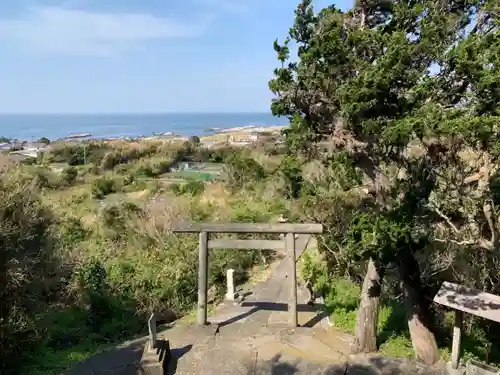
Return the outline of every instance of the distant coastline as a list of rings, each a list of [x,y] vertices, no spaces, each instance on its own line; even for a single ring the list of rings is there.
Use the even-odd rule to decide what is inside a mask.
[[[286,126],[289,122],[284,118],[278,118],[269,113],[196,113],[190,114],[186,114],[104,115],[10,115],[0,114],[0,136],[21,141],[28,141],[32,142],[44,137],[53,140],[63,139],[75,134],[91,134],[91,139],[104,139],[145,138],[155,136],[178,136],[187,137],[195,135],[201,137],[210,136],[214,134],[227,134],[242,131],[257,131],[261,129]]]

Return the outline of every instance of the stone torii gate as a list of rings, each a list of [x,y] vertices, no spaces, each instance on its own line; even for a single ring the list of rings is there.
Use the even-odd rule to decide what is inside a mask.
[[[305,249],[312,234],[323,234],[323,228],[321,224],[294,224],[282,223],[278,224],[256,223],[194,223],[175,226],[171,231],[175,233],[199,233],[199,257],[198,280],[198,292],[197,325],[208,325],[207,318],[208,268],[208,249],[228,249],[243,250],[247,249],[266,250],[285,250],[289,265],[291,299],[288,303],[288,310],[290,314],[290,324],[294,327],[298,326],[297,305],[297,292],[296,259]],[[284,234],[284,240],[253,240],[231,239],[209,239],[210,233],[250,233],[273,234]]]

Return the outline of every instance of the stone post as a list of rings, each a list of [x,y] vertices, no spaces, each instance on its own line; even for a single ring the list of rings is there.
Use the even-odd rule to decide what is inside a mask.
[[[207,325],[207,320],[208,278],[208,232],[199,232],[199,258],[198,281],[198,296],[197,319],[197,324],[201,326]]]
[[[234,269],[228,269],[227,272],[226,276],[227,282],[227,290],[226,297],[225,295],[226,300],[233,301],[235,300],[235,296],[234,279]]]
[[[150,317],[148,321],[149,340],[149,344],[151,349],[156,349],[157,343],[157,339],[156,314],[153,312]]]

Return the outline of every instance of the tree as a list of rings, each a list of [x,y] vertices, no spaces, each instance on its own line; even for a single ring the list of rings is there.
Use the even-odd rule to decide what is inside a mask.
[[[285,132],[289,151],[307,159],[332,157],[316,146],[322,140],[333,146],[333,153],[343,152],[346,161],[364,174],[365,200],[355,213],[341,244],[369,262],[363,286],[356,330],[356,351],[372,351],[376,349],[376,327],[378,315],[378,299],[384,271],[388,267],[395,267],[399,273],[404,293],[409,328],[417,358],[431,365],[438,360],[437,343],[430,328],[430,317],[424,296],[418,254],[436,243],[435,228],[444,224],[456,235],[460,231],[452,221],[433,206],[436,195],[449,193],[450,177],[446,182],[438,172],[454,168],[464,172],[471,166],[457,162],[458,154],[467,147],[473,147],[484,161],[479,171],[482,189],[479,195],[483,203],[484,221],[490,223],[489,249],[496,244],[498,227],[493,218],[488,183],[498,159],[499,87],[498,8],[493,1],[464,2],[455,0],[410,2],[378,0],[359,0],[350,11],[343,12],[331,6],[314,14],[310,0],[303,0],[297,7],[295,21],[284,44],[273,44],[282,67],[276,69],[270,88],[276,96],[271,106],[274,115],[289,117],[291,127]],[[291,60],[289,44],[297,46],[297,61]],[[451,179],[455,183],[464,183],[456,173]],[[482,240],[476,230],[474,244]],[[478,222],[478,213],[468,222]]]
[[[199,146],[201,142],[199,137],[197,136],[190,136],[188,140],[189,144],[194,147]]]
[[[45,144],[47,145],[51,143],[49,139],[45,137],[43,137],[39,139],[38,142],[41,143]]]

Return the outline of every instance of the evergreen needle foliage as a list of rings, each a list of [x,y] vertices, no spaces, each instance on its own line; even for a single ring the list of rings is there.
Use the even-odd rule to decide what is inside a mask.
[[[343,12],[333,5],[314,13],[311,0],[302,0],[295,12],[295,21],[284,43],[275,42],[274,46],[280,65],[269,85],[276,97],[271,106],[274,115],[289,117],[291,126],[285,133],[290,156],[305,163],[318,160],[328,168],[342,169],[343,191],[358,192],[359,200],[347,207],[343,222],[335,219],[325,223],[332,234],[329,239],[353,258],[369,261],[356,330],[358,351],[374,351],[380,287],[385,273],[394,270],[399,274],[407,308],[409,329],[417,357],[427,363],[435,363],[439,358],[426,298],[420,259],[446,252],[450,263],[436,272],[446,271],[460,253],[481,251],[484,261],[497,262],[500,220],[495,202],[500,141],[500,67],[500,14],[497,0],[441,1],[358,0],[350,11]],[[470,275],[466,283],[485,289],[475,275]],[[308,195],[318,195],[318,186],[328,182],[320,177]]]

